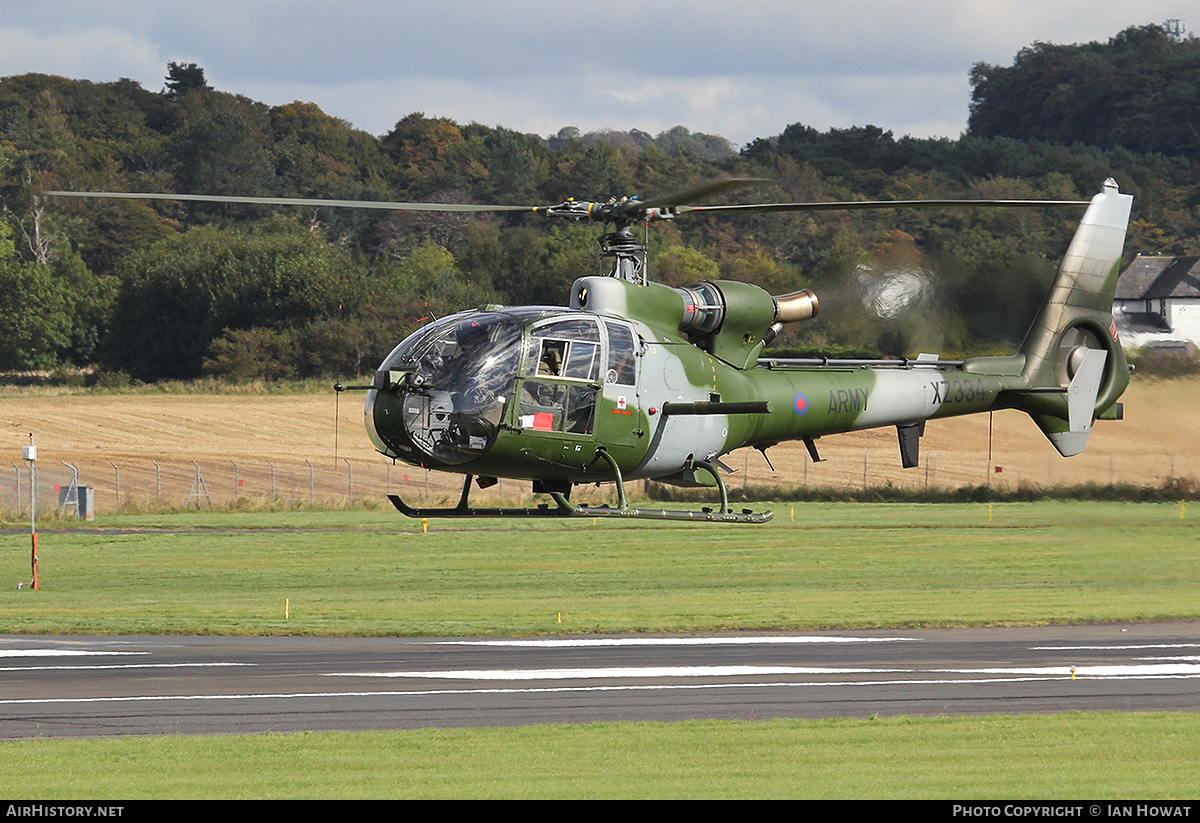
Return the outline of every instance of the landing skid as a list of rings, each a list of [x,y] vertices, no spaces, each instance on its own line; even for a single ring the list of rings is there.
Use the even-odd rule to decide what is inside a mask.
[[[704,506],[700,511],[634,508],[628,505],[620,471],[614,460],[602,450],[597,455],[606,460],[616,475],[618,506],[577,504],[571,503],[566,494],[559,492],[549,493],[556,505],[543,504],[533,507],[500,507],[480,508],[468,506],[472,475],[466,475],[459,501],[454,507],[416,508],[405,503],[399,495],[389,494],[388,498],[401,513],[411,518],[456,517],[602,517],[735,523],[763,523],[773,518],[773,512],[754,512],[747,509],[737,512],[730,511],[727,489],[716,468],[706,461],[694,463],[715,477],[721,498],[721,508],[717,511]]]

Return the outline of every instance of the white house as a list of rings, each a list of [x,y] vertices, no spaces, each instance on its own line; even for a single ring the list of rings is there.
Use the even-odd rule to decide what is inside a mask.
[[[1118,333],[1127,348],[1150,348],[1187,356],[1194,354],[1200,344],[1200,257],[1161,257],[1140,255],[1119,275],[1114,302],[1114,317]]]

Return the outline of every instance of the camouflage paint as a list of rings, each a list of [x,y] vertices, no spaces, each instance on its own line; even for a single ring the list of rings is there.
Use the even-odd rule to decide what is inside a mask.
[[[745,446],[768,447],[783,440],[812,438],[883,426],[910,427],[926,420],[1010,408],[1026,410],[1064,456],[1082,451],[1092,420],[1072,423],[1067,392],[1075,393],[1077,364],[1088,360],[1088,349],[1104,350],[1104,364],[1088,397],[1095,397],[1089,418],[1111,414],[1128,381],[1128,370],[1111,319],[1112,298],[1132,199],[1109,181],[1091,203],[1077,231],[1051,291],[1019,351],[1012,356],[976,358],[952,365],[911,361],[889,366],[756,364],[774,316],[766,309],[773,299],[756,286],[713,281],[726,297],[724,322],[715,333],[697,339],[680,332],[694,309],[680,291],[660,284],[638,284],[610,277],[582,277],[572,287],[571,306],[523,319],[524,361],[494,440],[482,456],[454,466],[427,459],[422,465],[477,475],[577,483],[615,480],[610,458],[625,478],[653,477],[689,482],[691,466]],[[596,396],[594,423],[588,432],[546,431],[523,425],[516,399],[532,373],[529,358],[531,328],[551,317],[617,318],[633,327],[638,342],[636,385],[614,386],[603,376],[583,384]],[[405,387],[378,376],[367,396],[368,428],[384,455],[410,460],[381,441],[402,421],[397,411]],[[666,403],[702,404],[769,403],[770,413],[665,413]],[[386,361],[379,374],[390,374],[401,359]]]

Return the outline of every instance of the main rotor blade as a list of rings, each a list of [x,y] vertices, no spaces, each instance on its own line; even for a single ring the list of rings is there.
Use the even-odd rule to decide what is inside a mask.
[[[471,212],[536,211],[542,207],[522,206],[455,204],[346,200],[331,200],[303,198],[154,193],[45,191],[43,195],[89,198],[141,199],[244,204],[325,207],[360,208],[388,210]]]
[[[756,213],[904,208],[987,207],[1046,207],[1087,206],[1091,201],[1019,200],[944,200],[844,201],[726,205],[689,205],[696,200],[734,188],[763,181],[751,178],[731,178],[713,181],[645,201],[631,200],[605,206],[605,214],[589,215],[596,219],[608,220],[618,216],[635,220],[656,208],[675,214],[704,213]],[[330,200],[305,198],[129,192],[45,191],[43,195],[85,198],[136,199],[204,202],[238,204],[376,209],[380,210],[477,213],[496,212],[550,212],[561,207],[463,204],[349,200]],[[580,215],[584,214],[585,203],[580,203]]]
[[[993,207],[1046,207],[1087,206],[1091,201],[1027,200],[981,200],[845,201],[702,206],[682,205],[675,210],[679,214],[698,212],[711,213],[736,213],[857,210],[898,208]]]
[[[660,208],[678,206],[692,203],[707,196],[743,186],[765,182],[764,180],[753,178],[729,178],[709,181],[700,185],[643,201],[636,201],[642,208]]]

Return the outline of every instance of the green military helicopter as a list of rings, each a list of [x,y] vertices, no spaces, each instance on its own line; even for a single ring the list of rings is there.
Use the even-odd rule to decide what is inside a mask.
[[[442,211],[533,211],[550,217],[598,221],[612,228],[601,237],[602,255],[612,261],[610,273],[575,280],[567,306],[485,306],[432,321],[398,344],[364,389],[366,429],[378,452],[394,460],[465,475],[460,499],[454,507],[417,508],[390,494],[394,506],[407,516],[604,516],[741,523],[765,523],[773,513],[731,509],[718,458],[743,446],[766,450],[784,440],[801,440],[817,462],[816,442],[821,436],[894,425],[903,467],[917,467],[920,441],[926,420],[1010,408],[1026,411],[1063,456],[1083,451],[1095,419],[1119,419],[1129,372],[1112,318],[1112,303],[1132,201],[1110,178],[1090,201],[894,201],[694,205],[699,200],[752,181],[721,180],[652,200],[627,198],[601,203],[570,200],[550,207],[487,206],[210,196],[47,192],[51,194]],[[1018,352],[1009,356],[943,360],[928,355],[903,360],[787,359],[762,357],[763,350],[785,324],[815,317],[819,299],[807,289],[778,297],[747,283],[715,279],[680,289],[646,281],[645,250],[632,227],[689,214],[961,206],[1087,206],[1053,286]],[[716,487],[720,506],[699,511],[646,509],[629,506],[623,483],[638,477],[679,485]],[[468,505],[472,479],[483,489],[501,478],[526,480],[555,502],[530,508],[481,508]],[[569,501],[574,485],[615,483],[617,505],[580,505]]]

